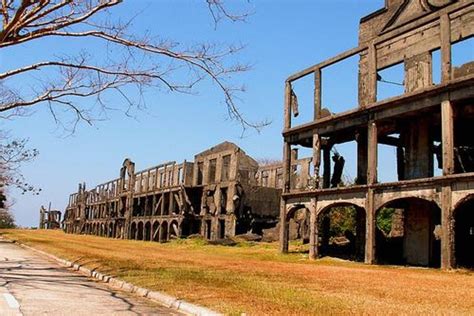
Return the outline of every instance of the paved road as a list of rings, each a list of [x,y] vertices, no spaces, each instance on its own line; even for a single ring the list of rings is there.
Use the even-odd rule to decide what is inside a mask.
[[[134,296],[108,288],[104,283],[98,282],[67,269],[31,251],[22,248],[15,244],[0,240],[0,315],[119,315],[182,315],[174,311],[150,302],[142,298]]]

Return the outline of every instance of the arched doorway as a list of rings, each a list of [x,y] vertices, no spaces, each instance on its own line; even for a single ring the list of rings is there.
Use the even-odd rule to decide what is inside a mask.
[[[455,252],[456,264],[458,267],[462,267],[472,269],[474,268],[474,195],[472,195],[459,204],[454,211]]]
[[[144,240],[149,241],[151,240],[151,222],[147,221],[145,225],[145,233]]]
[[[310,212],[303,204],[298,204],[300,205],[295,205],[289,210],[287,215],[288,231],[289,240],[301,240],[303,244],[309,242],[310,222],[309,224]]]
[[[319,242],[318,241],[319,252],[320,256],[331,256],[349,260],[360,261],[364,261],[365,253],[366,223],[366,214],[365,209],[350,203],[337,203],[324,208],[319,212],[317,221]]]
[[[168,224],[166,221],[162,223],[160,229],[160,235],[159,240],[160,242],[164,242],[168,241]]]
[[[123,226],[121,222],[117,222],[115,228],[115,238],[122,238],[123,234]]]
[[[137,229],[137,235],[136,239],[139,240],[143,240],[144,234],[144,226],[143,222],[140,221],[138,224]]]
[[[134,221],[131,225],[131,227],[129,239],[136,239],[137,231],[137,225]]]
[[[441,210],[435,202],[413,197],[394,200],[386,203],[376,211],[376,258],[378,263],[383,264],[395,264],[436,267],[440,267],[441,247]]]

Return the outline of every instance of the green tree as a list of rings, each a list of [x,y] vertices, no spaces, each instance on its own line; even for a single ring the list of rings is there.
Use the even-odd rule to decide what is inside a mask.
[[[395,211],[395,209],[391,208],[387,208],[383,207],[378,213],[376,219],[376,224],[379,229],[387,236],[390,232],[392,228],[392,218]]]

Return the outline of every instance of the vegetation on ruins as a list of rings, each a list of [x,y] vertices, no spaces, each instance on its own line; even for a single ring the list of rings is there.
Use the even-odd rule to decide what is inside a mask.
[[[0,72],[0,112],[3,118],[24,115],[30,108],[41,104],[47,106],[56,122],[68,130],[74,131],[79,121],[91,124],[96,120],[102,119],[107,111],[114,109],[107,101],[107,97],[112,93],[122,98],[124,107],[118,108],[128,115],[132,109],[143,109],[145,102],[142,97],[145,89],[156,88],[171,92],[197,93],[199,83],[206,80],[212,82],[221,93],[230,118],[239,122],[244,129],[249,127],[256,128],[262,127],[265,123],[254,123],[247,120],[240,112],[237,103],[239,93],[243,91],[243,86],[234,83],[234,76],[248,70],[248,66],[234,61],[234,56],[244,47],[233,45],[226,46],[207,43],[190,46],[175,41],[162,34],[137,34],[130,31],[133,19],[124,22],[114,15],[113,8],[122,4],[122,0],[1,0],[0,5],[0,17],[2,24],[0,35],[0,48],[16,47],[47,38],[54,38],[58,44],[64,41],[81,43],[85,40],[93,45],[84,45],[78,54],[71,56],[60,56],[50,59],[45,56],[39,56],[36,62]],[[210,15],[216,24],[221,20],[244,21],[249,13],[229,10],[222,0],[207,0],[202,3],[209,8]],[[22,85],[20,90],[17,83],[26,78],[37,82],[31,86]],[[130,91],[136,91],[136,98],[131,97]],[[84,98],[88,102],[79,102]]]
[[[383,207],[378,213],[376,219],[376,224],[379,229],[387,236],[390,232],[392,228],[392,218],[395,210],[396,209],[392,208]]]
[[[334,207],[324,214],[323,213],[323,217],[329,218],[331,223],[330,227],[329,232],[330,237],[335,237],[344,236],[348,231],[354,235],[356,234],[356,209],[352,206],[337,206],[339,207]],[[321,222],[325,221],[322,218],[320,221]]]

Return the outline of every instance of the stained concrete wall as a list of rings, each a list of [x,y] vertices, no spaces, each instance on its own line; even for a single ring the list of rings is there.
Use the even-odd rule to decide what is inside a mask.
[[[426,207],[426,204],[418,201],[413,201],[407,209],[405,217],[405,226],[404,251],[403,255],[407,264],[414,265],[428,266],[430,262],[430,240],[431,242],[430,233],[431,235],[430,226],[430,209]]]

